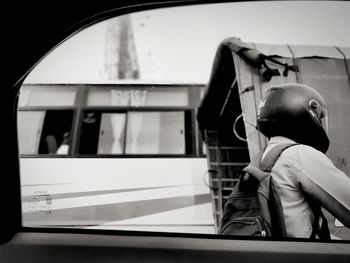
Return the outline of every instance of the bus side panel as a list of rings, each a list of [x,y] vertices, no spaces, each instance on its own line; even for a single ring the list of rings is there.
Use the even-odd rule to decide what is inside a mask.
[[[211,204],[210,191],[205,182],[206,166],[206,158],[160,158],[156,159],[146,158],[95,159],[49,158],[21,158],[21,167],[22,197],[23,225],[28,226],[97,226],[101,228],[116,229],[140,229],[156,231],[168,230],[179,232],[185,231],[213,233],[213,214]]]

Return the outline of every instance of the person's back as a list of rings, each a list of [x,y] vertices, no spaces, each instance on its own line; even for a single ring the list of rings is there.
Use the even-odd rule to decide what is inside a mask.
[[[280,197],[283,209],[287,235],[293,237],[301,237],[306,238],[310,237],[313,229],[313,223],[315,220],[315,216],[312,205],[321,205],[325,208],[337,218],[344,222],[348,221],[347,225],[350,225],[350,196],[349,192],[350,186],[350,180],[345,174],[335,167],[331,161],[321,152],[307,145],[299,144],[285,150],[272,168],[271,173],[276,189]],[[272,148],[279,144],[296,143],[285,137],[276,136],[271,138],[267,147],[264,153],[265,154]]]
[[[260,106],[258,116],[258,126],[260,131],[270,139],[262,158],[275,146],[282,143],[299,143],[285,150],[272,168],[271,174],[282,204],[287,234],[288,236],[307,238],[311,236],[315,219],[319,217],[320,205],[326,209],[346,226],[350,228],[350,179],[331,162],[325,155],[329,145],[326,127],[327,121],[323,98],[308,86],[297,84],[288,84],[273,88],[268,92]]]

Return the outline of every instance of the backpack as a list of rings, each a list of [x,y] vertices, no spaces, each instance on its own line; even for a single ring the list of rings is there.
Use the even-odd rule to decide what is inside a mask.
[[[243,173],[240,177],[232,192],[226,201],[221,222],[220,230],[220,234],[225,235],[238,235],[278,237],[286,237],[286,230],[281,202],[278,194],[274,186],[272,178],[270,173],[273,166],[283,151],[296,144],[282,144],[276,146],[268,152],[262,161],[260,161],[263,153],[263,150],[252,160],[248,166],[243,169]],[[321,238],[326,239],[330,238],[327,221],[321,211],[321,207],[313,204],[316,218],[313,227],[311,238],[315,238],[316,234]],[[320,216],[322,219],[322,229],[319,229],[319,222]]]

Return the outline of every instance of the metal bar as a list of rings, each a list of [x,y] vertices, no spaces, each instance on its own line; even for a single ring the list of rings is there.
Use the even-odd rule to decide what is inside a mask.
[[[82,86],[81,86],[77,89],[75,105],[76,106],[76,110],[74,111],[72,131],[72,135],[71,146],[69,150],[69,154],[75,158],[78,154],[79,156],[80,137],[81,125],[82,127],[83,112],[82,108],[87,97],[88,90],[86,89]]]
[[[218,186],[217,184],[218,189],[218,193],[219,197],[218,202],[218,208],[219,215],[217,219],[217,232],[219,233],[220,228],[220,224],[223,213],[222,209],[223,205],[222,198],[222,183],[221,179],[222,175],[222,171],[220,168],[220,162],[221,156],[220,152],[219,139],[219,133],[217,133],[216,144],[217,148],[216,149],[216,157],[218,169],[217,170],[217,174]]]
[[[228,101],[232,91],[235,86],[237,82],[237,78],[236,76],[231,86],[225,99],[225,101],[221,110],[220,113],[219,117],[221,117],[226,107],[226,105]]]
[[[249,164],[250,163],[242,162],[238,162],[240,163],[236,162],[210,162],[210,165],[217,166],[245,166]]]
[[[247,150],[247,147],[230,146],[223,146],[221,147],[220,148],[220,149],[225,150]],[[217,147],[215,146],[209,146],[208,149],[217,149]]]

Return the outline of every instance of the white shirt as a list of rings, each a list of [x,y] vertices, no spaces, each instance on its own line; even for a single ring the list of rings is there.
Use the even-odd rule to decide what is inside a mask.
[[[57,154],[68,154],[69,149],[69,145],[65,144],[62,144],[58,149],[56,153]]]
[[[342,222],[345,226],[350,227],[350,178],[340,170],[334,166],[332,162],[326,155],[310,146],[300,144],[288,148],[284,150],[272,169],[271,174],[282,204],[285,220],[287,235],[293,237],[300,237],[309,238],[312,232],[312,225],[314,221],[314,216],[305,197],[305,194],[312,196],[315,200],[319,201],[325,209]],[[263,156],[264,157],[268,151],[278,144],[295,143],[295,142],[285,137],[277,136],[271,138]]]

